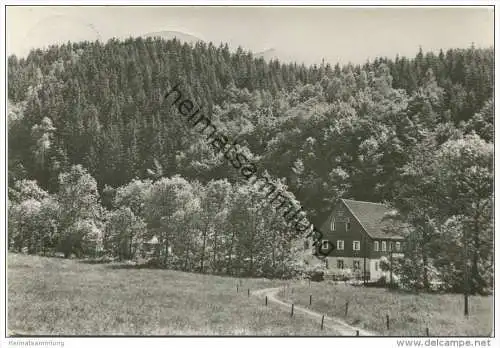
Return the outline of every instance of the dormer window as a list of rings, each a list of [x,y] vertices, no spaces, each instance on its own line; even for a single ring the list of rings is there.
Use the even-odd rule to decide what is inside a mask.
[[[345,226],[346,228],[346,232],[347,232],[349,231],[351,226],[350,221],[350,219],[348,218],[346,218]]]
[[[331,222],[331,231],[335,231],[335,219],[336,218],[332,217]]]

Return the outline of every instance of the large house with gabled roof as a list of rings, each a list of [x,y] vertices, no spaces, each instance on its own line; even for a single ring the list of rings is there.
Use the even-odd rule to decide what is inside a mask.
[[[373,281],[378,280],[381,276],[386,275],[380,268],[380,260],[384,255],[387,259],[403,256],[403,245],[402,224],[395,219],[390,218],[395,215],[395,211],[382,204],[344,199],[340,199],[326,221],[321,225],[320,230],[323,235],[319,247],[330,252],[326,259],[328,269],[333,272],[349,269],[363,278]],[[333,250],[327,250],[332,248],[328,242],[333,245]]]

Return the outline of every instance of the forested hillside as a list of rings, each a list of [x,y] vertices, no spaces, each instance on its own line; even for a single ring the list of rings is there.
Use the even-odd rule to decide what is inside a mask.
[[[31,52],[27,58],[8,57],[9,133],[9,239],[13,248],[28,247],[32,253],[44,248],[88,253],[103,235],[104,250],[124,258],[134,258],[139,242],[156,234],[164,251],[163,264],[180,269],[219,273],[269,275],[291,274],[297,267],[291,246],[292,232],[283,224],[282,217],[260,207],[259,195],[221,156],[217,157],[200,134],[187,131],[176,110],[162,103],[164,94],[176,84],[211,117],[219,130],[238,141],[252,156],[259,169],[280,180],[299,201],[318,226],[340,197],[391,204],[401,212],[400,218],[409,224],[407,235],[412,249],[400,271],[427,289],[431,274],[437,274],[455,290],[463,277],[462,249],[466,242],[471,265],[471,290],[480,292],[492,286],[493,248],[492,244],[493,124],[494,49],[455,49],[437,54],[418,52],[415,57],[380,58],[362,65],[308,66],[255,59],[251,52],[202,43],[190,45],[174,40],[136,38],[120,41],[71,43]]]

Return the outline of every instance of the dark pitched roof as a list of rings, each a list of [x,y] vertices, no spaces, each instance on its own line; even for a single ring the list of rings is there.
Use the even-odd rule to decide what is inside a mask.
[[[390,218],[390,216],[394,214],[394,210],[389,208],[383,204],[377,203],[358,201],[347,199],[341,199],[341,200],[363,227],[370,237],[375,238],[398,239],[403,238],[402,234],[403,224],[396,220]]]

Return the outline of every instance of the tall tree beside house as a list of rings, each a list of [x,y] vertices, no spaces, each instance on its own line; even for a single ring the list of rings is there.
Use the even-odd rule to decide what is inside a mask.
[[[405,168],[395,205],[403,213],[405,218],[413,227],[410,242],[422,263],[422,273],[424,281],[424,288],[428,288],[429,282],[426,271],[432,264],[438,267],[451,288],[468,293],[483,293],[491,289],[492,269],[491,257],[492,249],[492,222],[493,146],[474,134],[463,136],[456,136],[439,146],[433,136],[426,140],[414,155],[412,161]],[[454,276],[445,273],[450,271],[457,272]]]
[[[464,291],[472,293],[483,293],[492,287],[492,277],[493,267],[491,255],[493,250],[493,231],[492,227],[493,215],[493,144],[486,142],[474,133],[459,139],[447,141],[436,154],[434,165],[434,174],[437,179],[437,192],[440,198],[440,213],[455,219],[460,223],[461,241],[464,251],[463,260],[465,277],[464,286]]]
[[[429,135],[426,139],[421,142],[412,155],[412,159],[402,170],[400,182],[394,204],[402,215],[404,221],[411,225],[410,232],[407,238],[407,259],[413,260],[414,267],[405,269],[411,271],[412,275],[404,275],[416,284],[419,289],[430,290],[430,270],[434,253],[433,247],[437,240],[437,233],[435,219],[440,217],[436,201],[436,178],[433,171],[433,157],[437,147],[436,141],[433,135]]]

